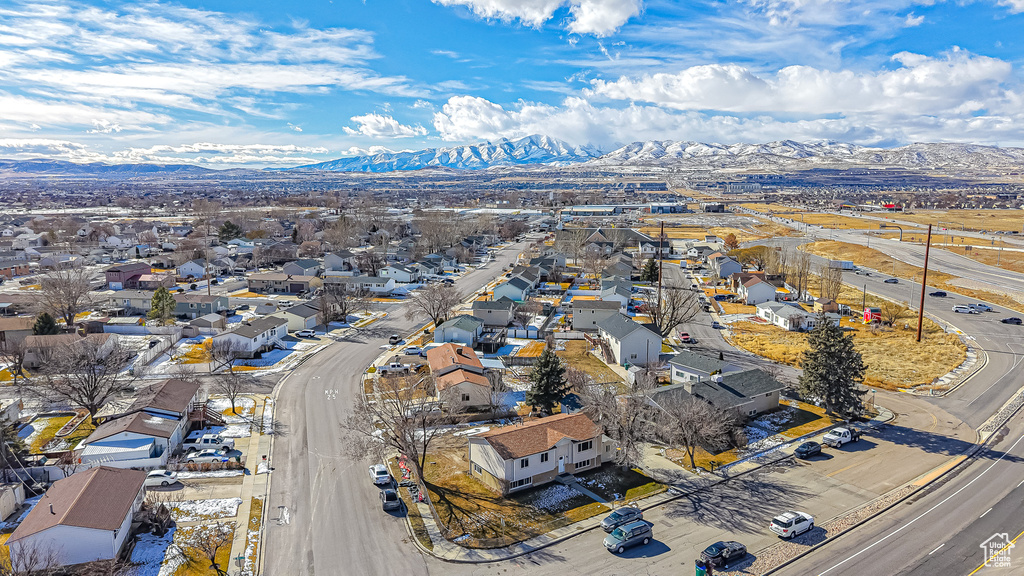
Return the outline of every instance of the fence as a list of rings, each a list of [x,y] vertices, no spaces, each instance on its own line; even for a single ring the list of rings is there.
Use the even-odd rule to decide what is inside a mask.
[[[169,334],[169,337],[161,338],[158,344],[139,353],[132,365],[131,369],[134,374],[138,368],[145,366],[161,355],[179,341],[182,336],[182,328],[172,327],[176,330]]]
[[[535,327],[529,327],[525,328],[509,328],[506,335],[511,338],[531,339],[535,339],[539,338],[539,329]]]
[[[557,332],[552,332],[552,336],[557,340],[581,340],[588,339],[588,337],[584,332],[580,331],[555,331]]]
[[[508,356],[500,356],[499,358],[507,367],[522,366],[533,366],[538,358],[534,357]]]

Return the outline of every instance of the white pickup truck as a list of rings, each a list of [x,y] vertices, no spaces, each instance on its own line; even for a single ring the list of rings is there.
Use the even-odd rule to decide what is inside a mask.
[[[823,443],[837,449],[846,443],[858,441],[860,434],[856,429],[839,427],[832,430],[825,435],[823,439]]]
[[[378,367],[377,372],[380,374],[398,374],[407,373],[411,371],[410,365],[399,362],[390,362],[392,363],[385,364]]]
[[[227,452],[234,450],[234,439],[230,438],[226,438],[219,435],[202,430],[198,430],[189,434],[183,442],[182,447],[185,452],[199,451],[207,449],[212,449],[223,450]]]

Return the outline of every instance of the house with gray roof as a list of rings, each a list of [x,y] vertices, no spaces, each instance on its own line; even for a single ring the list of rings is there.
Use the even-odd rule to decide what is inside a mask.
[[[651,402],[662,407],[668,402],[685,399],[692,396],[700,398],[723,410],[734,410],[742,416],[749,417],[778,408],[780,393],[786,387],[760,368],[742,371],[716,375],[711,378],[699,381],[690,380],[655,389],[651,395]]]
[[[529,293],[531,286],[528,281],[518,277],[514,277],[509,280],[497,286],[493,289],[493,297],[496,299],[506,298],[518,302],[525,301]]]
[[[288,319],[271,315],[245,322],[230,331],[224,332],[213,337],[213,346],[221,345],[230,346],[236,358],[252,358],[258,353],[269,350],[281,345],[281,340],[287,336]]]
[[[651,325],[641,324],[620,313],[602,320],[597,323],[598,334],[607,344],[612,357],[604,360],[609,363],[614,362],[624,366],[629,365],[646,365],[659,362],[663,338],[656,328]]]
[[[515,302],[506,297],[502,297],[496,300],[478,300],[473,302],[472,307],[472,315],[484,321],[486,327],[506,327],[512,322],[515,306]]]
[[[299,304],[274,312],[269,316],[283,318],[287,321],[287,332],[295,332],[300,330],[313,329],[319,322],[319,311],[316,307],[309,304]]]
[[[590,331],[597,331],[597,323],[613,316],[618,315],[623,308],[619,301],[611,300],[606,301],[600,300],[582,300],[574,299],[571,304],[572,314],[572,324],[573,330]]]
[[[286,263],[282,267],[282,273],[289,274],[295,276],[317,276],[322,270],[322,266],[317,260],[311,259],[301,259]]]
[[[485,321],[474,316],[464,314],[455,317],[443,323],[435,329],[433,342],[438,343],[454,342],[463,344],[474,348],[483,333]]]
[[[741,368],[722,359],[697,353],[689,350],[683,350],[668,361],[671,371],[671,382],[676,383],[691,381],[701,381],[710,380],[715,375],[740,371]]]

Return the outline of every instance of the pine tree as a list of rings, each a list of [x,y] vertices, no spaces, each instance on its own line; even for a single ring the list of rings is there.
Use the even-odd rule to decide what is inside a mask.
[[[646,262],[641,272],[640,279],[643,282],[656,282],[658,279],[658,264],[653,258],[649,258]]]
[[[226,242],[243,236],[245,232],[241,226],[235,224],[228,220],[218,229],[218,239],[222,242]]]
[[[836,414],[846,417],[859,415],[863,409],[861,397],[867,392],[858,388],[863,379],[866,368],[861,355],[855,348],[852,336],[844,334],[841,328],[825,318],[824,314],[820,314],[817,319],[817,325],[809,334],[807,340],[809,347],[803,354],[802,361],[803,370],[799,380],[799,388],[803,395],[816,398],[824,402],[827,414]]]
[[[526,394],[525,399],[527,404],[539,409],[543,413],[550,414],[554,406],[563,399],[570,389],[565,377],[565,367],[549,345],[544,350],[535,363],[530,375],[532,387]]]
[[[48,312],[42,312],[37,318],[33,326],[32,331],[33,335],[51,335],[58,334],[60,331],[53,317]]]
[[[163,324],[168,323],[174,315],[174,312],[177,304],[173,296],[165,287],[160,287],[155,292],[151,301],[151,308],[147,316],[149,319],[158,320]]]

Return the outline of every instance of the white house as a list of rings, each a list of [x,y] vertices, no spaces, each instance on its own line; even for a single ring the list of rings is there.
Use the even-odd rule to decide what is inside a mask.
[[[196,259],[184,263],[176,268],[176,273],[179,278],[186,278],[203,279],[208,272],[212,272],[212,267],[203,259]]]
[[[324,286],[328,287],[332,285],[343,285],[355,292],[364,291],[378,295],[385,295],[390,294],[394,291],[396,286],[394,278],[390,278],[370,276],[326,276],[324,279]]]
[[[483,333],[484,321],[471,315],[460,315],[451,319],[436,327],[433,342],[440,343],[452,342],[464,344],[472,348],[475,346],[478,340]]]
[[[467,346],[447,343],[427,351],[427,361],[431,374],[434,378],[437,394],[444,402],[465,408],[490,406],[491,400],[491,385],[482,363],[474,351]]]
[[[285,263],[282,268],[283,273],[296,276],[316,276],[320,273],[322,268],[319,262],[313,259],[301,259]]]
[[[760,278],[752,277],[741,284],[738,288],[738,295],[744,300],[747,305],[756,305],[765,302],[771,302],[775,300],[776,287]]]
[[[504,327],[508,326],[512,321],[514,312],[515,304],[512,300],[506,297],[503,297],[496,300],[478,300],[473,302],[472,307],[472,315],[484,321],[485,326]]]
[[[696,353],[689,350],[684,350],[669,360],[669,364],[671,371],[670,375],[672,383],[681,383],[691,381],[700,381],[711,380],[714,375],[740,371],[741,368],[724,360]]]
[[[531,287],[529,282],[523,278],[516,277],[496,286],[493,290],[493,298],[496,300],[503,298],[507,298],[510,300],[520,302],[526,300]]]
[[[230,343],[236,357],[251,358],[260,352],[272,349],[281,344],[281,340],[287,336],[288,319],[272,316],[267,316],[243,323],[230,331],[219,334],[213,337],[213,345],[217,346],[223,343]]]
[[[531,422],[496,428],[482,434],[469,437],[468,454],[471,474],[493,489],[503,494],[547,483],[562,474],[572,474],[599,467],[610,458],[611,442],[605,442],[601,429],[583,413],[554,415]]]
[[[31,570],[46,568],[42,563],[47,554],[38,554],[43,551],[54,555],[59,565],[66,566],[116,558],[130,535],[132,521],[144,502],[146,472],[101,466],[71,475],[54,483],[5,542],[16,564],[38,562],[30,566]]]
[[[358,271],[358,267],[356,263],[356,256],[351,252],[347,250],[342,250],[335,252],[326,254],[324,258],[325,271],[344,272],[354,272]]]
[[[789,331],[803,331],[812,330],[817,324],[817,315],[806,311],[797,304],[771,301],[758,304],[756,315],[768,322]],[[836,314],[827,314],[826,317],[837,325],[841,317]]]
[[[395,263],[381,269],[379,273],[381,277],[393,278],[397,282],[405,283],[420,282],[420,273],[418,269],[401,264]]]
[[[606,358],[606,362],[613,362],[623,365],[642,365],[659,362],[662,344],[662,337],[656,330],[639,323],[620,313],[598,322],[597,327],[599,336],[606,341],[614,358]]]
[[[301,330],[312,329],[318,324],[319,312],[316,308],[307,304],[295,305],[273,313],[269,316],[282,318],[287,321],[287,332],[295,332]]]
[[[735,260],[729,257],[721,255],[716,256],[713,254],[708,257],[709,270],[719,278],[728,278],[733,274],[742,272],[743,269],[741,264]]]
[[[572,303],[572,324],[573,330],[592,331],[597,331],[597,326],[598,322],[619,314],[622,305],[619,301],[613,300],[608,301],[598,300],[578,300],[574,299]]]

